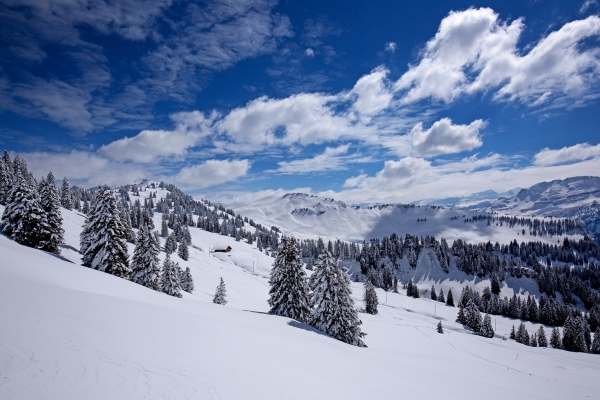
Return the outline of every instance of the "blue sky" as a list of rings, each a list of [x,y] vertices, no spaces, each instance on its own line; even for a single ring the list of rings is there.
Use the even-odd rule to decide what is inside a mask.
[[[513,1],[461,2],[337,1],[317,2],[148,0],[142,7],[135,0],[6,0],[0,6],[0,142],[10,153],[23,155],[37,177],[51,170],[79,185],[121,184],[144,178],[168,180],[192,193],[213,199],[250,198],[273,192],[306,191],[352,202],[403,202],[460,195],[491,189],[499,192],[543,181],[577,175],[598,175],[600,164],[599,104],[600,84],[600,7],[597,1]]]

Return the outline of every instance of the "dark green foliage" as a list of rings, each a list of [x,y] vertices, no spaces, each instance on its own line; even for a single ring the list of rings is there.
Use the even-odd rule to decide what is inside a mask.
[[[364,292],[363,297],[365,312],[374,315],[378,313],[377,307],[378,305],[378,300],[376,292],[374,286],[368,279],[364,285]]]
[[[447,298],[446,303],[448,305],[454,307],[454,305],[455,307],[452,293],[452,289],[449,289]]]

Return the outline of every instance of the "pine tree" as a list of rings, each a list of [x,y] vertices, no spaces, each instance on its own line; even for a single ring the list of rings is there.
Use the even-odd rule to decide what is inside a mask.
[[[412,280],[409,280],[408,284],[407,282],[406,294],[407,296],[412,297],[413,297],[413,285]]]
[[[65,208],[69,210],[73,209],[72,208],[72,199],[70,187],[67,177],[64,177],[62,184],[61,193],[61,205]]]
[[[362,323],[354,306],[354,302],[351,297],[352,292],[350,287],[351,281],[345,269],[341,268],[328,250],[324,250],[314,265],[314,272],[309,281],[309,285],[313,292],[310,305],[313,310],[310,320],[310,325],[343,342],[360,347],[367,347],[361,339],[365,336],[360,327]]]
[[[276,257],[271,270],[269,283],[270,287],[268,304],[271,307],[268,313],[288,317],[302,322],[306,322],[310,319],[311,311],[309,304],[309,289],[305,272],[296,241],[295,237],[283,237]]]
[[[466,325],[472,329],[474,333],[478,333],[481,327],[482,321],[481,315],[479,310],[473,301],[474,300],[470,300],[466,307],[464,311],[466,319]]]
[[[519,343],[525,344],[529,344],[529,334],[527,331],[525,324],[521,322],[518,328],[515,336],[515,340]]]
[[[510,333],[510,337],[509,338],[513,340],[516,340],[516,336],[515,327],[513,323],[513,325]]]
[[[532,333],[530,337],[530,341],[529,345],[532,347],[538,347],[538,343],[536,334]]]
[[[437,327],[437,332],[441,334],[443,334],[444,333],[442,323],[443,322],[439,321]]]
[[[543,326],[540,325],[540,326],[537,332],[537,336],[538,346],[541,347],[548,347],[548,343]]]
[[[84,201],[83,210],[82,208],[83,213],[87,215],[88,214],[90,210],[90,206],[89,202],[86,197],[86,200]]]
[[[370,280],[366,280],[364,286],[364,292],[363,299],[365,307],[365,312],[374,315],[378,313],[377,307],[378,305],[378,300],[376,292],[374,287]]]
[[[3,161],[5,160],[0,160],[0,204],[6,206],[8,199],[12,186],[13,179],[12,174],[12,167],[10,167]]]
[[[166,238],[169,236],[168,229],[168,227],[167,214],[163,213],[162,215],[161,224],[161,237]]]
[[[562,344],[561,335],[560,331],[558,327],[554,327],[550,338],[550,347],[558,349],[562,349]]]
[[[600,328],[597,328],[595,332],[593,337],[593,341],[590,349],[590,353],[595,354],[600,354]]]
[[[5,207],[0,223],[3,227],[3,232],[20,244],[30,247],[40,249],[47,249],[50,247],[51,229],[48,223],[46,212],[41,206],[37,188],[32,186],[28,178],[29,174],[26,170],[27,178],[23,175],[21,170],[18,170]]]
[[[494,331],[491,322],[491,318],[489,314],[485,314],[484,318],[478,333],[481,336],[488,338],[490,338],[494,337]]]
[[[225,305],[227,303],[226,296],[226,289],[225,284],[221,276],[220,283],[217,288],[216,291],[215,295],[213,299],[213,303],[221,305]]]
[[[435,288],[432,284],[431,293],[430,295],[432,300],[436,301],[437,299],[437,295],[435,291]]]
[[[444,298],[444,293],[442,288],[440,288],[440,292],[438,296],[438,302],[445,303],[446,301],[445,296]]]
[[[95,269],[126,279],[130,279],[131,271],[128,260],[127,245],[123,239],[124,231],[118,212],[117,203],[114,192],[106,187],[101,187],[96,194],[94,208],[88,216],[80,237],[82,260],[82,265]]]
[[[48,179],[42,179],[40,183],[40,204],[46,213],[50,235],[48,239],[47,246],[43,249],[56,254],[60,254],[60,246],[64,244],[64,230],[62,227],[63,220],[60,209],[60,202],[58,190],[55,185],[55,179],[51,171],[46,178]]]
[[[188,268],[187,266],[185,271],[182,275],[181,281],[181,285],[183,290],[191,294],[194,290],[194,284],[192,275],[189,266]]]
[[[146,224],[143,224],[139,231],[139,233],[131,264],[132,274],[132,281],[139,284],[159,292],[160,288],[160,266],[158,256],[160,249],[159,245],[154,235],[148,231]]]
[[[453,290],[449,289],[447,298],[446,303],[448,305],[454,307],[454,302],[453,298],[452,291]]]
[[[177,271],[179,267],[174,261],[170,260],[168,253],[163,264],[161,278],[161,284],[162,292],[172,296],[181,298],[181,288]]]
[[[491,283],[491,292],[496,295],[499,295],[501,290],[499,280],[496,274],[492,274]]]
[[[132,227],[130,216],[128,211],[124,207],[119,204],[118,207],[120,220],[123,226],[124,235],[123,239],[130,243],[136,243],[137,238],[135,233]]]
[[[183,240],[180,244],[178,250],[178,254],[180,258],[186,261],[189,259],[189,253],[188,244],[186,240]]]
[[[165,251],[167,254],[171,254],[175,252],[177,249],[177,244],[175,232],[172,232],[168,237],[165,243]]]

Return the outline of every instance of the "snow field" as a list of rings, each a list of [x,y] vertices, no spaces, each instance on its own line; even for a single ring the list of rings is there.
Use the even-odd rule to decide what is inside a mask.
[[[0,237],[0,399],[54,399],[221,398],[225,399],[338,398],[446,398],[537,399],[594,398],[600,388],[600,359],[594,355],[525,346],[500,338],[521,321],[492,316],[492,323],[497,326],[497,337],[489,339],[474,336],[454,322],[458,309],[425,299],[413,299],[401,294],[378,292],[379,315],[359,314],[368,349],[349,346],[288,318],[268,315],[268,276],[272,259],[243,242],[190,227],[195,248],[191,247],[189,261],[173,257],[183,269],[189,265],[197,289],[180,300],[98,271],[92,270]],[[77,249],[83,216],[63,209],[66,244]],[[458,281],[445,281],[421,260],[414,274],[421,274],[419,289],[429,288],[434,281],[446,289]],[[227,285],[227,306],[211,304],[220,276]],[[217,243],[232,246],[232,253],[210,254],[206,251]],[[352,283],[353,297],[357,307],[362,306],[362,283]],[[63,250],[63,256],[77,263],[77,252]],[[433,329],[440,319],[446,332],[443,336]],[[529,333],[536,332],[538,325],[526,322]],[[160,227],[160,214],[154,215],[155,226]],[[461,291],[452,289],[457,302]]]

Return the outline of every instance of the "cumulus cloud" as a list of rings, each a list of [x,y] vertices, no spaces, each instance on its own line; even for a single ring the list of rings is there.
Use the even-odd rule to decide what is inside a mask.
[[[443,118],[434,123],[429,129],[424,130],[422,123],[415,124],[410,133],[411,144],[417,155],[429,157],[444,154],[451,154],[474,149],[481,146],[482,142],[478,132],[487,124],[483,120],[479,119],[474,121],[468,125],[455,125],[450,118]]]
[[[356,83],[350,93],[350,96],[356,96],[356,99],[352,106],[354,110],[364,115],[370,115],[377,114],[389,107],[393,97],[393,94],[386,84],[386,78],[390,70],[380,67],[375,69],[368,74],[360,78]]]
[[[539,41],[525,53],[517,47],[524,27],[523,19],[516,19],[510,23],[501,21],[495,12],[488,8],[472,9],[451,13],[443,19],[435,36],[427,43],[417,64],[411,67],[395,84],[395,89],[403,93],[402,102],[409,103],[427,98],[449,102],[461,95],[493,90],[495,100],[519,101],[532,106],[547,104],[568,98],[595,97],[597,93],[598,73],[600,69],[600,53],[581,45],[584,40],[600,35],[600,18],[596,16],[568,23]]]
[[[250,160],[208,160],[200,164],[194,166],[182,168],[174,177],[176,182],[198,189],[233,181],[247,174],[251,166]]]
[[[309,57],[314,57],[315,53],[313,49],[309,48],[308,47],[305,51],[305,55]]]
[[[159,158],[173,156],[179,157],[184,156],[189,148],[197,145],[202,138],[210,134],[210,129],[214,116],[206,118],[203,113],[196,112],[173,114],[172,119],[178,123],[173,131],[163,130],[144,130],[135,136],[130,138],[126,137],[103,146],[99,149],[99,153],[114,160],[125,161],[134,161],[144,163],[152,162]]]
[[[600,144],[593,146],[587,143],[577,144],[573,146],[566,147],[556,150],[545,148],[534,155],[534,164],[540,166],[548,166],[577,161],[585,160],[589,158],[600,156]]]

